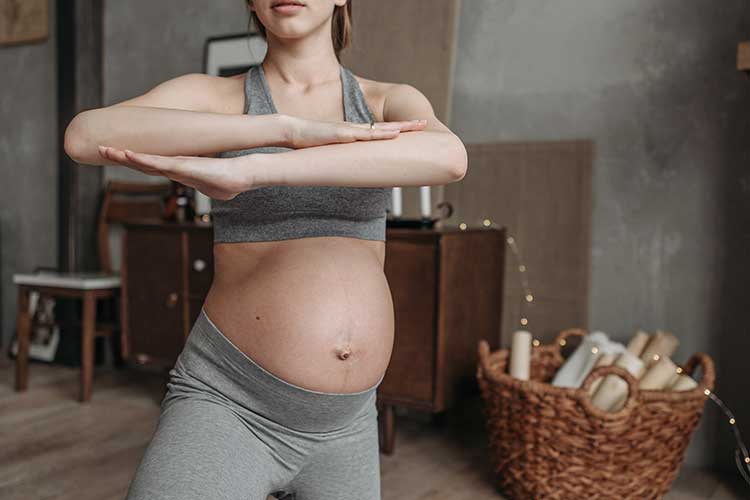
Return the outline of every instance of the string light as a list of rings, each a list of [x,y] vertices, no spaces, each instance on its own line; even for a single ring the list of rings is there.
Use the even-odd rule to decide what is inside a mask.
[[[540,345],[540,341],[537,339],[533,339],[532,344],[534,347],[538,347]]]
[[[598,349],[595,345],[593,348],[592,346],[591,352],[594,354],[598,353]]]
[[[526,275],[527,271],[527,267],[522,261],[515,238],[511,235],[506,237],[506,243],[511,250],[515,257],[517,262],[517,269],[519,273],[519,279],[522,290],[521,298],[525,299],[525,303],[533,303],[534,297],[528,283]],[[520,302],[521,317],[519,320],[520,325],[525,326],[529,326],[529,320],[528,315],[524,314],[524,300]],[[487,227],[498,227],[488,218],[483,218],[481,222],[482,226]],[[464,222],[460,222],[457,227],[462,231],[467,229],[468,225]]]
[[[515,238],[511,235],[506,238],[506,242],[513,254],[517,262],[518,275],[522,291],[522,298],[524,299],[520,303],[520,308],[522,315],[519,322],[523,326],[529,325],[529,320],[528,315],[524,314],[524,300],[527,305],[534,301],[534,297],[528,283],[527,273],[528,269],[522,258]],[[484,220],[489,221],[489,219]]]
[[[720,398],[706,388],[703,393],[712,400],[727,417],[737,444],[737,446],[734,451],[736,465],[744,480],[750,485],[750,456],[743,440],[735,418],[733,414]]]

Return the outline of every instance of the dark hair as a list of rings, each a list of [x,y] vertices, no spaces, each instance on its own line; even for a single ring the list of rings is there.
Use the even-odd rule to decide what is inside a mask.
[[[349,46],[351,42],[352,24],[352,8],[351,6],[352,0],[348,0],[344,6],[335,6],[333,14],[331,33],[335,55],[340,61],[340,52],[345,48]],[[260,35],[266,38],[266,31],[264,27],[253,10],[250,10],[250,26],[255,26]],[[248,8],[252,5],[252,0],[246,0]]]

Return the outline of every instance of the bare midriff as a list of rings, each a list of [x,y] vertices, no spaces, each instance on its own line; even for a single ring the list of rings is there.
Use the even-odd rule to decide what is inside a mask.
[[[206,314],[228,339],[254,361],[268,371],[292,384],[315,391],[339,393],[358,392],[371,388],[383,377],[391,356],[394,336],[394,317],[391,293],[384,273],[385,245],[384,241],[325,236],[261,242],[215,243],[214,248],[214,279],[204,305]]]

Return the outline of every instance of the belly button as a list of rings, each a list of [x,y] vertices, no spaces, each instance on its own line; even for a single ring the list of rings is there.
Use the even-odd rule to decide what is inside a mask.
[[[351,351],[347,349],[342,349],[344,350],[339,350],[337,353],[338,358],[342,360],[345,360],[349,358],[351,354]]]

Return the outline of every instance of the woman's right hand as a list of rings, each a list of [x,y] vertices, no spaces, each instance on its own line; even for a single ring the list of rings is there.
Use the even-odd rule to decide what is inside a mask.
[[[288,147],[297,149],[328,144],[375,140],[390,139],[397,137],[402,132],[423,130],[427,124],[426,120],[383,122],[376,122],[373,129],[368,123],[319,121],[286,115],[285,119],[288,127]]]

